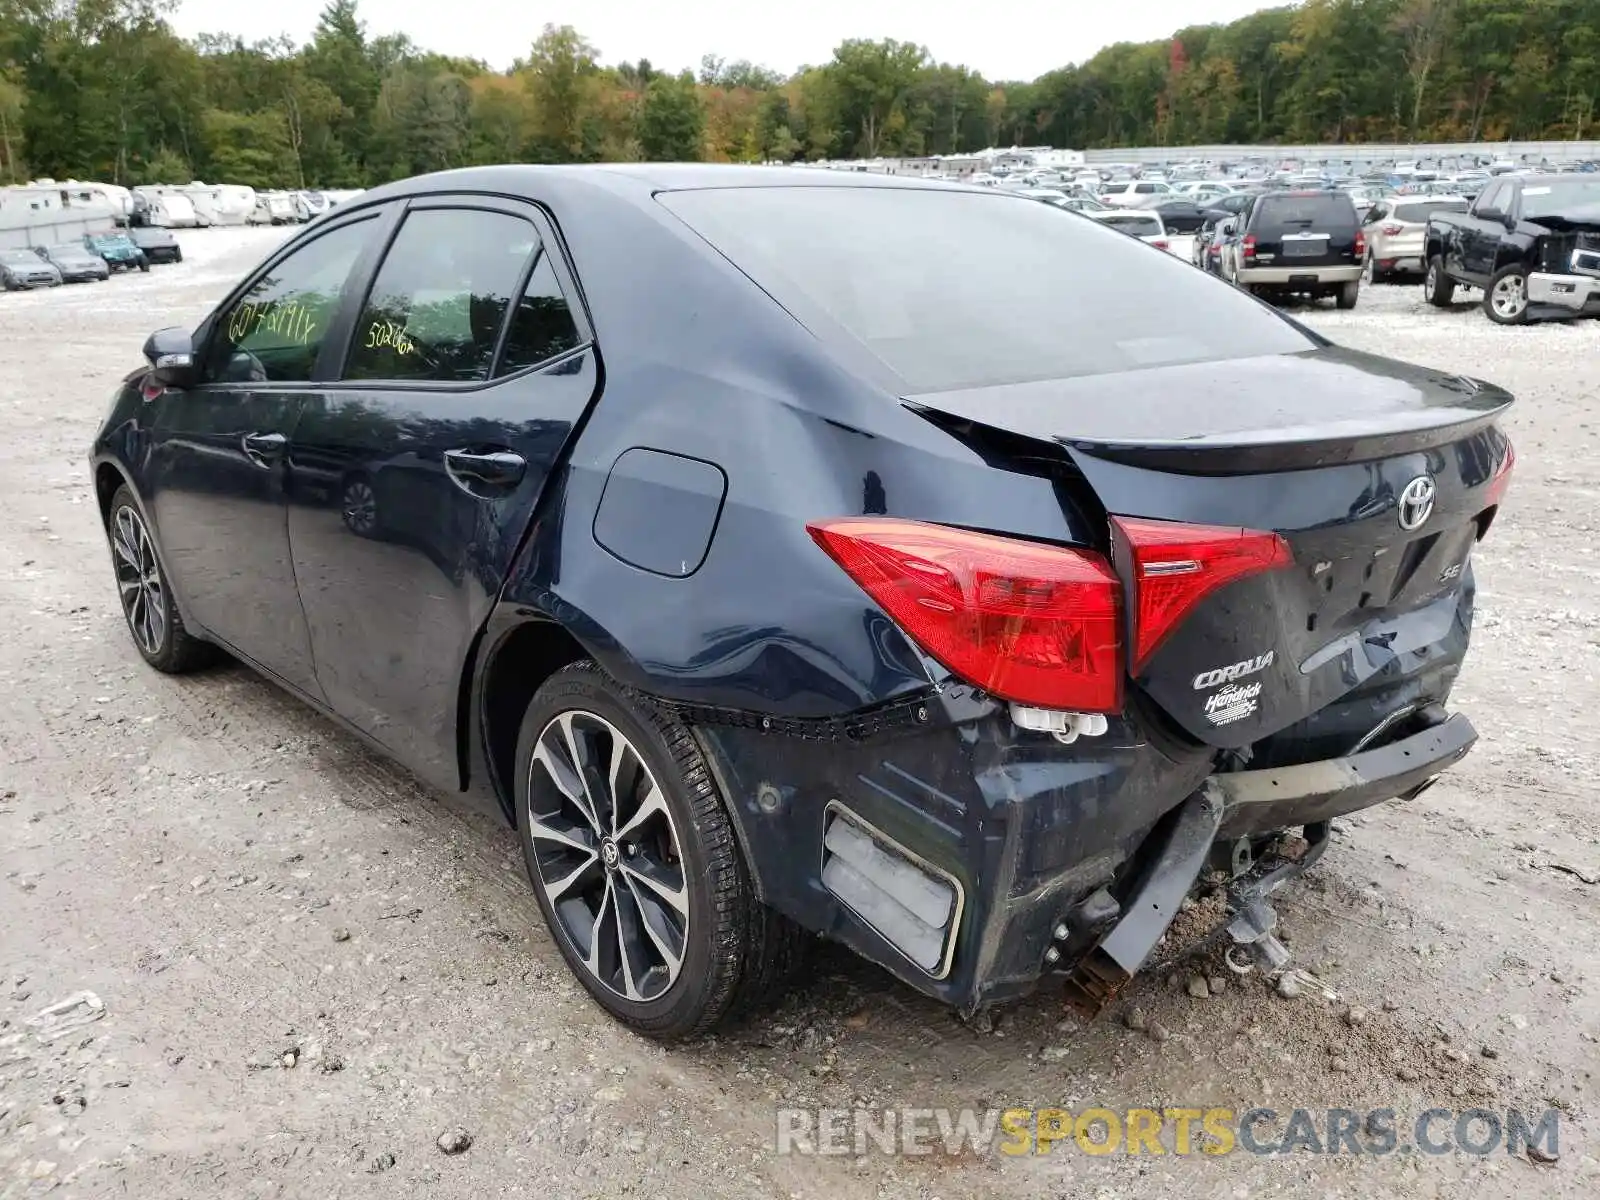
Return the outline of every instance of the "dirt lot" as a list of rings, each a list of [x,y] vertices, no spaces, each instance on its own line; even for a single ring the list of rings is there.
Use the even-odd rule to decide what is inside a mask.
[[[1352,314],[1323,306],[1300,315],[1338,341],[1504,383],[1521,398],[1510,424],[1520,457],[1510,501],[1477,559],[1480,605],[1474,650],[1455,702],[1475,718],[1483,740],[1464,766],[1421,799],[1348,822],[1325,860],[1280,906],[1295,953],[1335,994],[1284,999],[1252,975],[1203,1000],[1187,994],[1188,972],[1142,980],[1115,1014],[1084,1029],[1046,994],[975,1030],[842,953],[823,952],[809,984],[782,1005],[715,1040],[669,1053],[605,1021],[568,976],[540,921],[510,832],[459,811],[242,668],[171,680],[140,664],[120,618],[83,456],[115,382],[154,326],[192,322],[280,233],[210,230],[183,238],[188,262],[105,283],[0,297],[0,628],[0,1196],[257,1197],[431,1196],[898,1197],[1594,1196],[1600,1190],[1594,1073],[1600,1056],[1600,840],[1593,818],[1600,661],[1600,323],[1499,330],[1468,304],[1446,314],[1423,308],[1418,286],[1369,288]],[[1088,1157],[1069,1143],[1047,1157],[781,1157],[773,1153],[777,1105],[1389,1107],[1410,1115],[1432,1106],[1565,1110],[1557,1164],[1497,1155]],[[103,1001],[101,1019],[45,1045],[25,1020],[85,988]],[[465,1154],[443,1155],[435,1138],[459,1125],[474,1139]],[[1122,1020],[1131,1005],[1170,1036],[1132,1031]]]

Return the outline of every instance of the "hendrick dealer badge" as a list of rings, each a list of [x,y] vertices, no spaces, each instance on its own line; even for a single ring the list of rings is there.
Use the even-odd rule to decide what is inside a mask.
[[[1208,719],[1215,725],[1219,726],[1233,723],[1250,716],[1257,711],[1259,696],[1262,690],[1262,683],[1257,682],[1246,685],[1235,683],[1221,689],[1207,698],[1204,711]]]

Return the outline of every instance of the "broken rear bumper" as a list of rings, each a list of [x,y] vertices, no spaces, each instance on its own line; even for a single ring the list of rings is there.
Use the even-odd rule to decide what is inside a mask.
[[[1115,719],[1105,736],[1081,738],[1071,745],[1016,729],[1001,705],[954,690],[882,715],[865,732],[696,721],[696,732],[729,805],[761,899],[810,930],[846,944],[918,990],[965,1011],[1026,994],[1041,980],[1111,942],[1129,974],[1140,967],[1205,866],[1214,843],[1316,822],[1414,791],[1467,752],[1476,736],[1465,717],[1452,718],[1381,748],[1301,766],[1214,776],[1211,754],[1158,748],[1134,722]],[[872,919],[873,879],[896,885],[908,911],[927,916],[920,925]],[[830,855],[841,846],[852,851],[847,888],[829,880]],[[934,880],[892,883],[906,864]],[[871,837],[898,865],[876,860],[862,838]],[[853,828],[827,835],[842,813]]]
[[[1378,748],[1328,760],[1280,768],[1215,775],[1206,782],[1205,790],[1221,809],[1219,837],[1234,838],[1295,826],[1321,822],[1414,792],[1467,754],[1478,737],[1467,717],[1458,714],[1420,732]]]

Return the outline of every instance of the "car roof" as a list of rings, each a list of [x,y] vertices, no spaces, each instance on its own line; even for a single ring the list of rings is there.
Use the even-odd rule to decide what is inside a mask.
[[[467,191],[538,195],[553,186],[586,184],[643,200],[658,191],[727,188],[804,187],[966,191],[989,195],[994,189],[979,189],[948,181],[816,168],[720,164],[642,163],[638,164],[571,164],[549,165],[517,164],[457,169],[414,177],[368,190],[359,199],[363,205],[397,197]]]

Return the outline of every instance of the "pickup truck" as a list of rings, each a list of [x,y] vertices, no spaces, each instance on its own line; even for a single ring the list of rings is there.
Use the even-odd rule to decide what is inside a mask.
[[[1600,179],[1590,175],[1548,175],[1544,176],[1506,176],[1491,181],[1466,213],[1436,212],[1430,216],[1425,237],[1426,268],[1425,297],[1438,308],[1450,305],[1457,285],[1482,288],[1484,313],[1497,324],[1512,325],[1549,317],[1600,316]]]

